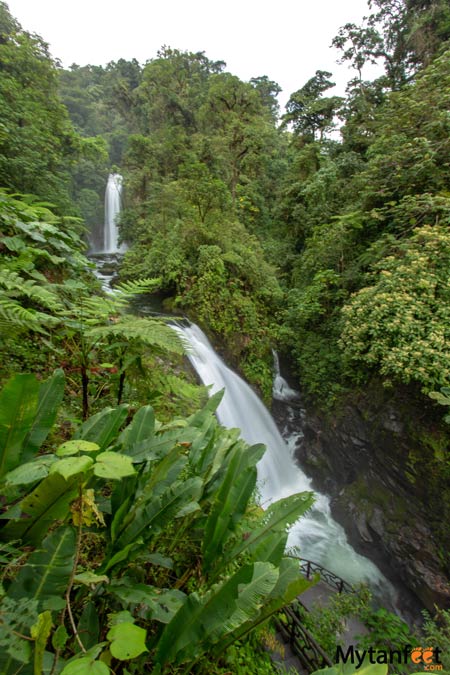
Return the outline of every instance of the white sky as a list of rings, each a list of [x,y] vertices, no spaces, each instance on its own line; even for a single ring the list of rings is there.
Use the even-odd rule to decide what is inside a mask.
[[[12,14],[27,31],[38,33],[49,44],[52,55],[68,67],[71,63],[103,65],[112,60],[135,58],[142,63],[155,57],[158,49],[163,45],[190,51],[204,51],[210,60],[224,60],[228,70],[246,81],[255,76],[265,75],[279,83],[283,90],[280,100],[283,106],[291,94],[302,86],[319,69],[331,71],[338,85],[338,93],[343,93],[346,81],[354,74],[345,66],[336,65],[338,54],[329,44],[341,25],[350,22],[359,23],[368,11],[367,0],[232,0],[220,4],[209,0],[6,0]]]

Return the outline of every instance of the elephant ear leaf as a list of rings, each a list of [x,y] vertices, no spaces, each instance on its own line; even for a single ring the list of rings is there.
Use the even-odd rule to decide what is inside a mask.
[[[66,590],[73,567],[76,545],[76,536],[74,527],[65,526],[57,529],[47,536],[42,544],[42,548],[31,554],[26,564],[20,569],[19,573],[8,590],[8,596],[15,599],[26,598],[37,601],[40,611],[53,607],[54,600],[62,598]]]

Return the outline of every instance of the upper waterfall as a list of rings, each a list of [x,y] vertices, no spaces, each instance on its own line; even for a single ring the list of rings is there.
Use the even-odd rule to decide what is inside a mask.
[[[119,231],[118,233],[117,219],[121,209],[122,185],[123,178],[119,173],[109,174],[105,195],[105,219],[104,226],[103,253],[116,253],[122,251],[123,247],[119,247],[118,243]]]

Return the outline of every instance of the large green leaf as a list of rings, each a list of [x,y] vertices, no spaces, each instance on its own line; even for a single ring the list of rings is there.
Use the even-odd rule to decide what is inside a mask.
[[[223,556],[223,564],[227,564],[246,550],[251,554],[265,541],[266,537],[277,531],[282,532],[299,519],[312,505],[314,501],[314,495],[310,492],[302,492],[284,498],[270,505],[264,515],[264,522],[262,526],[252,531],[249,537],[238,544],[228,553]]]
[[[198,430],[190,427],[183,427],[169,430],[159,433],[152,437],[142,440],[124,448],[123,453],[132,457],[134,463],[140,463],[148,461],[159,460],[171,450],[178,443],[192,443],[198,434]]]
[[[191,594],[172,620],[165,628],[158,643],[155,659],[156,663],[163,665],[175,662],[180,663],[197,658],[229,633],[258,612],[266,596],[273,590],[278,578],[278,570],[270,563],[257,563],[244,566],[225,582],[212,588],[210,592],[201,598],[196,592]]]
[[[49,528],[57,521],[64,520],[70,512],[70,503],[77,497],[78,487],[78,477],[74,476],[67,480],[57,472],[49,475],[28,495],[20,502],[18,520],[12,520],[4,527],[0,531],[1,538],[5,540],[22,539],[35,545],[39,545]]]
[[[40,610],[46,609],[47,602],[56,596],[63,597],[66,591],[68,582],[72,571],[75,556],[76,534],[73,527],[65,526],[57,529],[47,536],[42,543],[42,549],[35,551],[28,559],[26,564],[20,569],[19,573],[8,590],[8,595],[16,599],[24,597],[38,601]]]
[[[60,675],[110,675],[110,670],[106,664],[101,661],[98,661],[91,657],[87,656],[72,661],[65,666]]]
[[[5,474],[20,465],[22,460],[23,444],[33,427],[38,406],[39,392],[39,383],[34,375],[20,374],[10,379],[0,393],[0,478]]]
[[[203,542],[203,569],[206,573],[212,568],[220,565],[223,549],[230,535],[235,529],[237,523],[245,512],[250,498],[255,488],[257,477],[256,465],[266,450],[264,445],[256,445],[246,449],[242,443],[237,443],[233,449],[225,476],[206,524]]]
[[[199,411],[193,414],[188,420],[188,425],[196,427],[203,427],[205,420],[210,417],[211,413],[215,413],[223,398],[225,392],[224,388],[211,396],[207,401],[204,407]]]
[[[116,452],[102,452],[97,456],[93,471],[96,476],[108,479],[118,480],[125,477],[130,476],[136,473],[130,457]]]
[[[127,608],[131,605],[139,605],[141,608],[141,612],[145,610],[147,619],[155,620],[165,624],[170,621],[186,600],[186,595],[177,589],[163,590],[144,584],[138,584],[126,577],[119,580],[112,581],[108,587],[108,591],[115,595],[122,602],[123,606]]]
[[[47,437],[55,422],[58,410],[64,395],[65,378],[63,369],[59,369],[54,372],[53,376],[40,385],[39,390],[38,405],[33,423],[24,441],[22,460],[26,461],[35,455]]]
[[[40,455],[31,461],[21,465],[9,472],[4,477],[4,483],[6,487],[10,486],[29,485],[38,481],[44,478],[48,475],[51,465],[57,461],[57,458],[53,455]]]
[[[187,458],[181,455],[183,448],[171,441],[169,445],[172,449],[158,464],[142,475],[139,481],[133,481],[132,485],[128,482],[114,491],[112,498],[113,519],[111,525],[111,538],[113,542],[119,538],[121,532],[127,528],[136,518],[136,514],[142,509],[145,503],[156,498],[161,493],[175,483],[179,475],[187,463]]]
[[[122,405],[116,408],[107,408],[89,418],[75,434],[75,438],[90,441],[98,444],[101,450],[106,449],[116,438],[119,431],[127,416],[128,410],[128,406]]]
[[[242,637],[259,625],[265,621],[271,616],[290,603],[302,593],[313,585],[317,580],[308,580],[299,573],[297,560],[290,558],[283,558],[278,566],[279,573],[277,581],[270,593],[266,597],[259,613],[255,613],[248,621],[242,623],[237,629],[233,630],[221,641],[216,650],[218,652],[222,652],[236,640]]]
[[[196,476],[183,482],[179,481],[167,488],[162,494],[155,496],[131,511],[131,522],[123,529],[114,546],[116,551],[140,539],[147,541],[155,535],[162,531],[168,522],[177,517],[187,505],[195,504],[201,493],[202,487],[202,480]]]
[[[98,444],[83,440],[70,440],[65,442],[58,447],[55,454],[59,457],[65,457],[77,455],[81,453],[94,453],[99,452],[100,448]]]
[[[140,408],[134,416],[132,421],[120,435],[118,441],[122,446],[124,450],[130,449],[137,444],[154,436],[155,430],[155,418],[153,408],[149,405]]]
[[[61,475],[67,481],[73,477],[86,472],[91,468],[94,463],[93,459],[88,456],[73,457],[69,456],[59,460],[51,465],[49,474],[52,475],[56,473]]]
[[[129,622],[124,622],[113,625],[107,634],[107,639],[111,641],[110,650],[113,657],[119,660],[126,660],[135,658],[147,650],[145,642],[146,636],[146,630]]]
[[[85,649],[89,649],[98,643],[100,632],[100,622],[97,608],[93,602],[87,602],[84,607],[78,623],[77,629]]]

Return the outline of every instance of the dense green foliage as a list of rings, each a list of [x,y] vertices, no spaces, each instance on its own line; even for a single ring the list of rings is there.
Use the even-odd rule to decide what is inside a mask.
[[[276,84],[259,77],[247,84],[223,70],[224,64],[211,62],[202,54],[182,53],[176,50],[164,49],[143,70],[141,83],[136,92],[136,104],[133,112],[138,133],[131,136],[124,166],[129,206],[123,218],[124,234],[134,245],[125,257],[122,274],[133,279],[145,270],[162,278],[162,290],[173,298],[173,306],[186,310],[199,322],[222,339],[229,353],[251,381],[257,383],[267,395],[270,391],[270,346],[274,331],[273,317],[281,298],[281,293],[273,270],[265,260],[255,234],[267,217],[265,202],[270,184],[271,164],[277,143],[274,115]]]
[[[154,667],[154,672],[173,673],[180,664],[190,672],[205,672],[203,664],[194,665],[207,653],[211,673],[215,663],[220,666],[227,647],[261,623],[311,584],[298,574],[298,562],[283,556],[289,527],[312,503],[311,493],[300,493],[274,503],[264,512],[250,503],[257,480],[256,464],[266,449],[261,445],[249,447],[238,438],[238,431],[220,428],[213,413],[223,394],[215,395],[202,410],[185,420],[179,418],[163,425],[156,420],[151,405],[140,408],[126,427],[127,407],[106,408],[86,421],[77,431],[74,439],[37,455],[52,428],[63,393],[64,377],[60,370],[41,385],[31,374],[12,377],[0,395],[0,478],[5,501],[0,530],[2,542],[14,541],[3,576],[3,591],[0,603],[1,672],[5,675],[48,672],[77,673],[140,673]]]
[[[78,140],[74,132],[67,112],[58,95],[58,80],[55,66],[45,43],[37,36],[24,32],[9,13],[5,4],[0,2],[0,106],[2,111],[0,129],[0,175],[1,187],[35,194],[56,204],[67,213],[71,208],[69,196],[69,179],[71,163],[75,161],[79,151]]]
[[[7,565],[1,611],[11,628],[0,640],[12,646],[0,658],[29,664],[32,647],[35,673],[49,660],[65,662],[64,674],[108,671],[137,673],[149,665],[200,669],[197,658],[231,644],[262,618],[294,571],[279,556],[286,529],[275,508],[264,515],[248,506],[260,448],[246,449],[212,420],[212,407],[193,415],[206,394],[185,371],[182,343],[164,321],[131,315],[128,301],[141,293],[160,292],[169,311],[189,314],[213,336],[235,366],[269,398],[271,389],[271,347],[279,346],[291,355],[306,399],[331,413],[368,386],[386,397],[399,390],[404,411],[421,406],[430,423],[414,421],[414,435],[422,441],[422,456],[407,455],[404,480],[415,486],[433,530],[442,544],[436,554],[449,571],[450,476],[446,432],[439,426],[436,402],[447,404],[450,385],[449,319],[450,213],[450,11],[446,0],[369,0],[370,13],[363,25],[345,24],[333,41],[355,73],[344,98],[332,95],[332,74],[319,69],[292,94],[281,119],[276,97],[281,88],[266,75],[244,82],[204,55],[165,47],[143,66],[133,60],[58,69],[41,37],[24,32],[0,1],[0,377],[34,370],[42,379],[59,370],[42,387],[28,374],[9,381],[2,400],[0,469],[10,507],[3,551]],[[84,221],[90,228],[103,220],[103,192],[108,171],[124,174],[124,197],[120,231],[129,244],[115,294],[105,297],[84,254]],[[371,83],[363,79],[365,63],[384,62],[386,74]],[[205,667],[226,673],[234,648]],[[243,674],[255,650],[246,639],[240,642]],[[288,502],[278,507],[289,518],[299,511]],[[35,544],[51,527],[41,551],[21,547]],[[76,429],[82,445],[64,445]],[[26,597],[24,586],[37,590],[35,599]],[[141,437],[143,421],[152,432]],[[44,665],[44,672],[57,673],[56,667]],[[52,560],[48,577],[41,571]],[[16,410],[10,434],[9,415]]]

